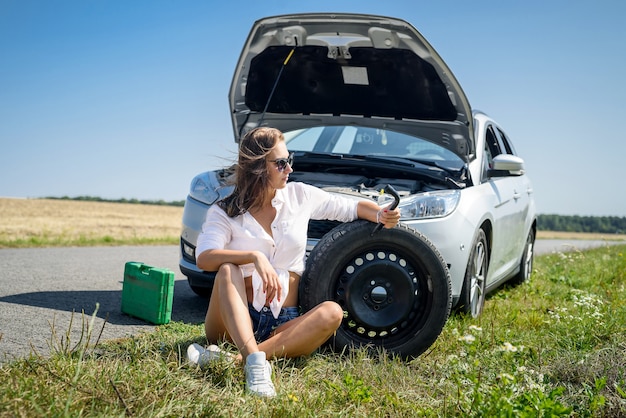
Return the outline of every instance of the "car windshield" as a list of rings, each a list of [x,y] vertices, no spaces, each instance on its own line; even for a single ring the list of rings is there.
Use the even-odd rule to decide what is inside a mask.
[[[344,126],[321,126],[291,131],[284,133],[287,146],[290,151],[301,151],[319,153],[344,154],[370,156],[397,157],[415,160],[432,161],[438,165],[457,166],[462,166],[463,162],[459,157],[450,151],[434,143],[422,138],[392,131],[366,127]]]

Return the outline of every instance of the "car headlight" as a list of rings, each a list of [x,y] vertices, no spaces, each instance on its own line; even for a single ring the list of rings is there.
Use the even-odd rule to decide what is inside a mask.
[[[197,176],[192,180],[189,193],[189,196],[194,199],[207,204],[213,204],[219,197],[219,195],[214,188],[213,188],[209,179],[208,173],[204,173]]]
[[[458,205],[460,198],[460,191],[455,190],[446,191],[428,192],[402,199],[398,207],[401,212],[401,218],[404,219],[410,218],[415,219],[421,219],[445,217],[454,211]]]

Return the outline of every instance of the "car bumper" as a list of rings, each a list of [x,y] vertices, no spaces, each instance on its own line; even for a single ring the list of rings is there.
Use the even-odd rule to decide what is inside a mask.
[[[197,238],[202,228],[202,224],[209,206],[194,199],[188,197],[185,203],[183,214],[180,244],[180,252],[179,267],[182,273],[188,278],[190,285],[202,288],[209,288],[213,286],[214,275],[200,270],[196,265],[195,254]]]

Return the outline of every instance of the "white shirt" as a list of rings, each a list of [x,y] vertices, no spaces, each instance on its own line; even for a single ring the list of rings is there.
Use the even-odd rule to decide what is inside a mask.
[[[196,256],[209,249],[257,250],[265,254],[274,268],[278,270],[287,270],[301,275],[304,270],[304,262],[307,240],[308,219],[326,219],[347,222],[357,219],[357,201],[333,195],[321,189],[300,182],[289,182],[284,189],[277,189],[272,205],[276,210],[276,215],[271,225],[272,235],[271,237],[249,212],[231,218],[216,204],[212,205],[207,212],[206,218],[197,241]],[[254,264],[241,265],[244,276],[251,276],[254,270]]]

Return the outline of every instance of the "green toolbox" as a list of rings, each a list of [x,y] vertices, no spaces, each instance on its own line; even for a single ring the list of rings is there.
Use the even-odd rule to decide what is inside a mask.
[[[137,262],[127,262],[125,265],[121,308],[122,312],[158,325],[170,322],[171,318],[174,287],[174,273],[167,269],[156,268]]]

